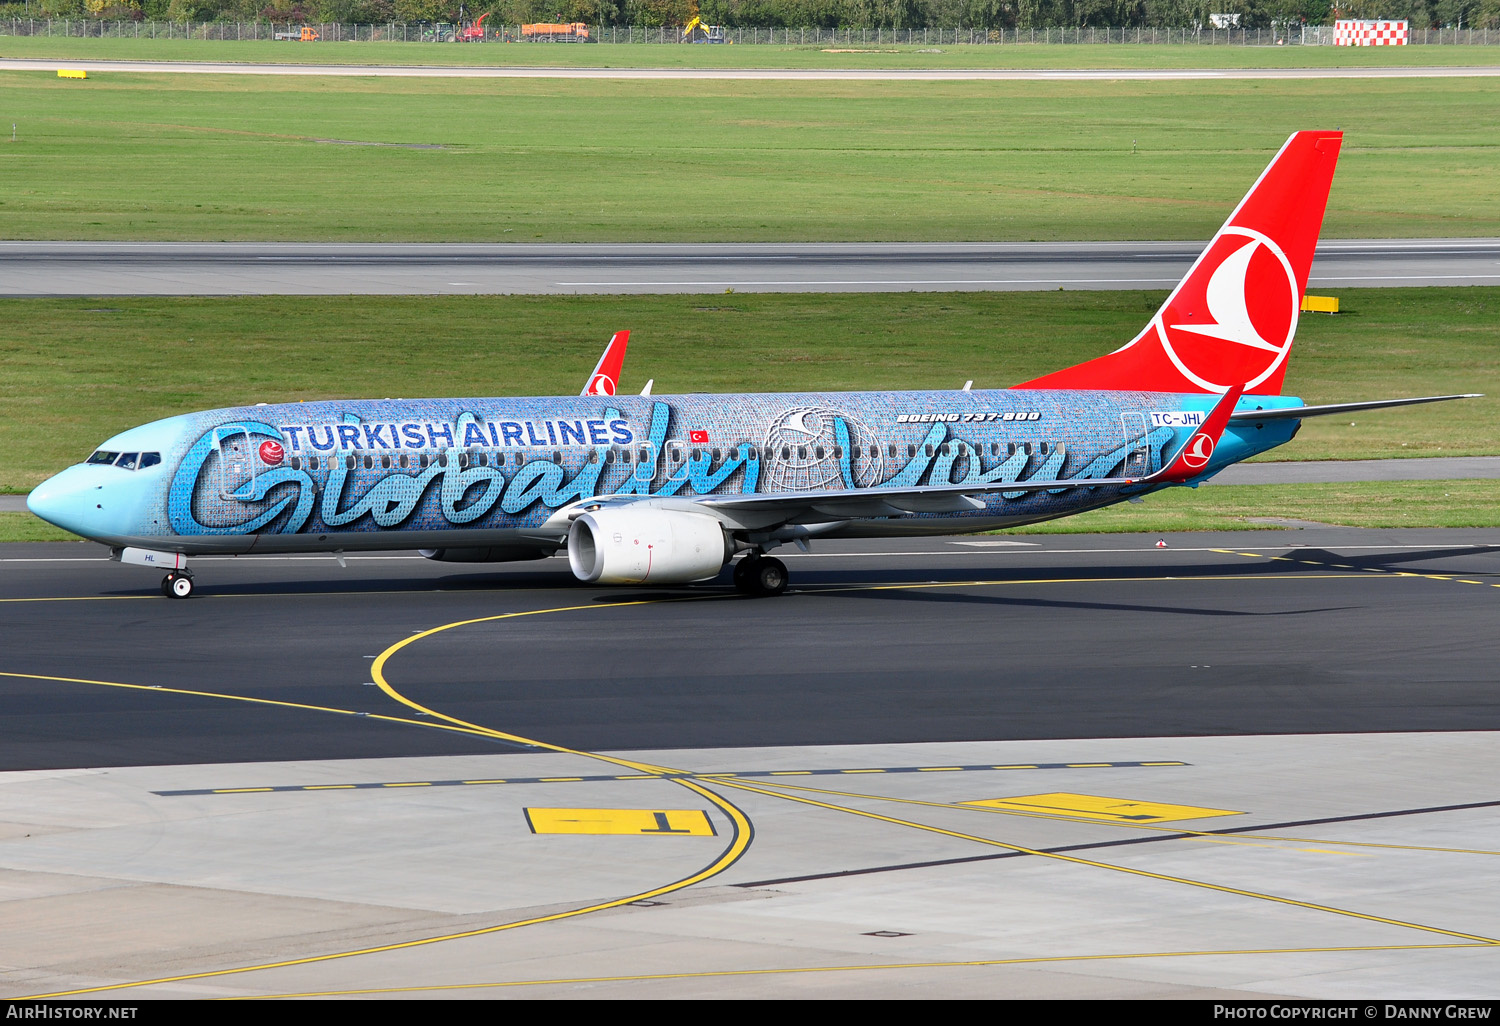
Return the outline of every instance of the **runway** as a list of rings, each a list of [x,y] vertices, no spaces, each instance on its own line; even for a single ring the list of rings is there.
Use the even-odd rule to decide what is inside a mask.
[[[0,296],[200,295],[615,294],[790,292],[1166,289],[1177,283],[1202,249],[1202,242],[1155,242],[923,244],[913,243],[610,245],[0,242]],[[1500,239],[1326,240],[1319,245],[1309,282],[1313,288],[1500,284]]]
[[[162,600],[151,572],[108,563],[93,544],[9,545],[1,558],[0,874],[9,939],[0,943],[8,996],[88,990],[105,997],[336,993],[414,987],[416,993],[606,996],[1091,996],[1491,998],[1495,995],[1496,754],[1500,532],[1330,529],[1171,536],[1032,536],[828,543],[787,557],[795,590],[778,600],[742,600],[727,587],[605,591],[574,583],[559,562],[457,568],[405,556],[198,560],[198,598]]]
[[[0,58],[0,70],[54,71],[60,68],[83,70],[92,73],[163,73],[366,77],[624,79],[842,81],[1188,81],[1206,80],[1325,79],[1500,77],[1500,66],[1475,66],[1218,69],[1087,69],[1065,70],[996,69],[777,69],[607,68],[452,65],[259,64],[244,62],[118,61]]]

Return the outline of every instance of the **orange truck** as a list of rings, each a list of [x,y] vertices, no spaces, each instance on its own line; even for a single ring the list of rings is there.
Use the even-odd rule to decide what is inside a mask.
[[[314,29],[305,26],[297,30],[280,31],[275,33],[275,40],[306,41],[318,41],[319,35]]]
[[[577,42],[591,42],[589,26],[583,23],[534,23],[536,24],[522,24],[521,33],[522,41]]]

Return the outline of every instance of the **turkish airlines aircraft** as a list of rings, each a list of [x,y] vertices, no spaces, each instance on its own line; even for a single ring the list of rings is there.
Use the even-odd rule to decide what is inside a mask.
[[[197,555],[416,549],[434,561],[475,562],[539,558],[565,549],[578,579],[601,584],[678,584],[712,579],[735,557],[734,584],[747,594],[778,594],[787,584],[786,566],[765,552],[818,537],[964,533],[1022,525],[1117,503],[1164,487],[1198,483],[1226,466],[1291,440],[1304,417],[1457,398],[1444,396],[1310,407],[1279,394],[1341,141],[1338,132],[1301,132],[1292,136],[1142,332],[1112,354],[1004,390],[658,396],[615,396],[626,333],[618,334],[580,397],[328,401],[221,409],[167,418],[115,435],[88,459],[41,484],[27,500],[36,516],[104,544],[120,562],[165,568],[163,593],[185,599],[195,588],[186,560]]]

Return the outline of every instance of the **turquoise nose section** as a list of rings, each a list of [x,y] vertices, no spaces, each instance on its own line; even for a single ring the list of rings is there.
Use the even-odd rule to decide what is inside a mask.
[[[68,468],[39,485],[28,495],[27,505],[31,512],[43,520],[83,537],[94,537],[111,532],[106,529],[114,518],[108,508],[114,504],[109,500],[106,473],[121,473],[109,467],[92,467],[81,465]]]

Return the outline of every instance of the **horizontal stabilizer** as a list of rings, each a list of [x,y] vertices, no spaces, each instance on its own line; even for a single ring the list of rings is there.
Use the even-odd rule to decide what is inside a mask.
[[[1241,411],[1233,413],[1229,419],[1240,421],[1258,421],[1280,419],[1298,419],[1378,409],[1481,397],[1480,393],[1370,401],[1323,405]]]

